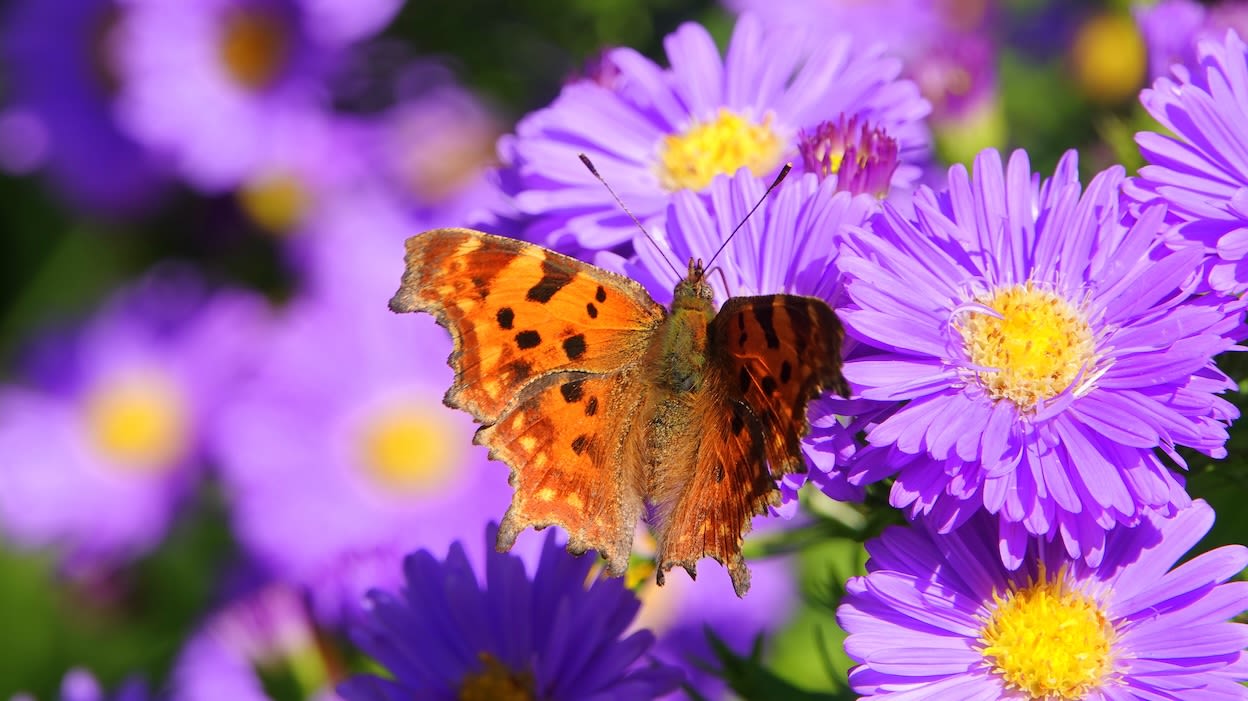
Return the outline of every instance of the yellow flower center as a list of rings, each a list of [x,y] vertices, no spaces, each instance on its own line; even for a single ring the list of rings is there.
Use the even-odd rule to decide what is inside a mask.
[[[1009,399],[1021,409],[1030,409],[1066,390],[1082,371],[1092,369],[1095,346],[1092,330],[1082,313],[1057,294],[1037,288],[1030,283],[1001,288],[975,301],[998,312],[1000,316],[977,312],[968,313],[960,328],[970,360],[976,365],[991,369],[977,372],[978,380],[993,399]],[[1090,386],[1090,375],[1083,380]]]
[[[189,439],[189,410],[182,392],[169,380],[154,373],[142,373],[107,379],[89,392],[85,401],[85,416],[88,433],[98,451],[108,459],[121,466],[139,471],[155,471],[169,467],[187,451]]]
[[[363,463],[370,476],[387,490],[408,494],[432,492],[444,485],[454,474],[454,469],[458,462],[458,441],[448,438],[448,434],[453,433],[444,418],[423,407],[404,405],[383,410],[365,426],[362,438],[362,453]]]
[[[490,654],[483,652],[478,655],[484,666],[482,671],[467,675],[460,684],[457,697],[458,701],[532,701],[536,698],[532,675],[528,673],[517,674],[507,668]]]
[[[296,177],[290,174],[275,174],[254,179],[238,191],[239,203],[246,215],[257,225],[269,232],[279,234],[291,231],[302,221],[309,204],[309,197],[301,183]]]
[[[1072,701],[1085,698],[1091,691],[1104,685],[1113,671],[1113,647],[1117,634],[1105,613],[1090,596],[1067,588],[1064,567],[1052,581],[1047,581],[1042,566],[1037,581],[1020,590],[1010,590],[1003,598],[994,593],[994,609],[980,635],[981,652],[992,671],[1003,680],[1007,688],[1027,694],[1028,698],[1038,701]]]
[[[727,109],[721,109],[716,120],[693,125],[684,133],[665,137],[661,145],[658,166],[660,182],[665,189],[672,191],[681,189],[700,190],[708,186],[715,175],[732,174],[743,167],[748,167],[753,174],[763,177],[781,164],[785,143],[772,125],[772,115],[768,115],[758,125]]]
[[[290,41],[284,21],[272,13],[256,8],[237,8],[229,13],[223,24],[224,28],[219,48],[220,56],[230,76],[247,90],[260,90],[269,85],[278,75],[285,66],[290,50]]]

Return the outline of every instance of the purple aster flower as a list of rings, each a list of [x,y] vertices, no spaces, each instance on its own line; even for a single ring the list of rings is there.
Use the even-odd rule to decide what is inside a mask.
[[[1137,4],[1132,9],[1149,53],[1149,78],[1155,79],[1168,75],[1173,64],[1180,64],[1190,71],[1199,70],[1199,61],[1196,49],[1198,42],[1205,39],[1220,39],[1228,29],[1234,29],[1242,35],[1248,34],[1248,3],[1241,0],[1225,0],[1210,7],[1192,0],[1164,0],[1152,5]]]
[[[1174,225],[1167,233],[1168,244],[1175,249],[1194,248],[1207,256],[1202,271],[1213,291],[1237,295],[1248,286],[1248,176],[1248,139],[1242,127],[1248,116],[1248,48],[1238,36],[1228,31],[1224,41],[1204,41],[1199,44],[1199,66],[1190,72],[1177,66],[1172,77],[1160,78],[1139,96],[1145,108],[1171,133],[1140,132],[1135,138],[1147,163],[1123,190],[1137,203],[1164,202],[1168,209],[1168,222]]]
[[[837,179],[821,179],[814,174],[792,175],[764,201],[765,185],[744,169],[731,177],[717,176],[701,195],[687,191],[675,192],[665,218],[667,227],[652,232],[664,248],[660,251],[644,236],[637,241],[637,256],[626,263],[611,253],[601,253],[595,261],[640,281],[657,301],[667,304],[685,262],[694,257],[708,262],[738,224],[745,223],[715,260],[707,277],[719,305],[732,296],[789,293],[818,297],[835,306],[841,296],[836,256],[841,235],[851,228],[863,226],[880,205],[874,197],[843,192]],[[821,460],[814,463],[826,473],[815,476],[836,499],[860,498],[860,489],[845,484],[843,473],[831,472],[831,463]],[[782,504],[778,512],[788,518],[796,508],[797,489],[806,482],[806,474],[791,474],[781,480]],[[757,210],[746,220],[747,213],[762,200]]]
[[[99,566],[132,557],[154,546],[163,535],[204,457],[204,440],[232,386],[245,371],[251,349],[257,345],[266,317],[264,302],[246,293],[208,290],[190,270],[171,267],[157,270],[106,305],[70,342],[44,344],[42,357],[33,359],[32,383],[0,390],[0,526],[11,540],[24,547],[59,547],[69,566]]]
[[[398,8],[398,0],[125,0],[128,11],[117,42],[121,79],[118,112],[124,126],[138,140],[169,156],[183,175],[196,187],[211,192],[232,188],[248,177],[270,148],[279,147],[292,128],[297,129],[307,112],[327,109],[329,101],[329,79],[351,43],[366,37],[381,28]]]
[[[359,646],[377,660],[393,677],[357,676],[339,685],[339,693],[350,701],[389,701],[402,698],[443,699],[541,699],[552,701],[652,699],[678,686],[680,670],[642,658],[655,640],[648,630],[625,635],[641,604],[620,580],[590,577],[597,558],[570,556],[549,534],[531,578],[518,557],[492,551],[497,526],[486,528],[484,574],[478,578],[461,544],[456,542],[443,562],[424,549],[410,555],[404,560],[405,584],[398,592],[371,591],[368,617],[353,630]]]
[[[1226,583],[1248,564],[1248,549],[1238,545],[1222,547],[1175,566],[1179,560],[1210,528],[1215,514],[1202,500],[1172,517],[1149,516],[1136,528],[1118,528],[1109,535],[1100,566],[1069,558],[1060,546],[1033,539],[1028,544],[1021,569],[1004,571],[996,561],[996,526],[987,518],[976,518],[950,534],[939,534],[930,528],[892,528],[868,545],[867,576],[850,579],[837,618],[849,635],[844,648],[860,665],[850,672],[850,685],[865,699],[879,701],[923,698],[935,701],[977,699],[1083,699],[1101,701],[1136,699],[1247,699],[1248,666],[1242,661],[1248,628],[1229,619],[1248,609],[1248,582]]]
[[[125,214],[151,204],[162,191],[166,176],[154,157],[121,131],[111,115],[118,88],[116,31],[126,11],[116,0],[23,0],[9,4],[0,17],[0,60],[4,63],[9,112],[0,128],[0,162],[20,172],[42,168],[52,183],[72,204],[106,214]]]
[[[66,673],[62,681],[58,697],[59,701],[147,701],[157,697],[149,691],[147,685],[142,680],[132,679],[125,682],[112,694],[106,693],[92,674],[84,669],[75,668]],[[36,701],[35,697],[27,694],[19,694],[11,697],[10,701]]]
[[[674,192],[705,192],[717,174],[732,174],[744,167],[760,178],[772,177],[786,161],[793,161],[799,173],[804,168],[798,146],[800,129],[815,130],[823,123],[852,118],[896,141],[900,164],[891,179],[895,188],[907,189],[921,173],[917,165],[927,152],[927,133],[922,121],[929,109],[912,82],[896,79],[901,67],[897,60],[883,57],[881,49],[861,49],[846,35],[828,36],[799,29],[765,29],[753,15],[740,18],[723,57],[707,31],[697,24],[685,24],[664,41],[671,69],[663,69],[628,48],[615,49],[605,57],[619,72],[607,85],[589,78],[567,85],[553,104],[521,120],[514,136],[500,140],[500,152],[509,175],[504,180],[519,212],[535,224],[527,238],[561,246],[570,237],[587,249],[609,249],[633,240],[637,229],[598,181],[578,162],[577,153],[586,153],[639,219],[657,229]]]
[[[476,425],[468,416],[445,407],[440,400],[454,378],[443,362],[427,362],[450,354],[451,340],[432,318],[398,320],[385,306],[403,269],[403,238],[427,226],[410,218],[383,196],[347,199],[327,209],[306,237],[307,289],[286,309],[265,349],[265,357],[251,382],[237,388],[217,441],[223,456],[222,470],[239,539],[256,558],[280,578],[309,587],[316,620],[333,625],[356,614],[367,589],[396,583],[402,555],[422,547],[441,551],[505,513],[511,496],[506,467],[488,462],[485,449],[472,445]]]
[[[989,149],[976,158],[973,178],[961,165],[949,169],[949,189],[938,194],[924,188],[916,195],[913,222],[887,205],[870,232],[848,231],[838,259],[849,301],[839,312],[849,334],[875,350],[847,358],[844,371],[858,398],[899,403],[869,426],[864,447],[845,468],[851,484],[861,485],[896,475],[890,503],[947,531],[980,509],[999,515],[1002,559],[1012,568],[1019,565],[1030,534],[1062,539],[1069,554],[1095,565],[1105,554],[1105,533],[1117,525],[1134,525],[1150,510],[1174,511],[1190,503],[1180,481],[1161,456],[1184,468],[1180,444],[1216,458],[1226,456],[1227,426],[1239,412],[1217,394],[1236,387],[1211,360],[1243,336],[1243,302],[1191,296],[1181,285],[1201,258],[1199,250],[1170,251],[1159,242],[1164,207],[1149,207],[1130,225],[1122,223],[1119,207],[1120,166],[1098,174],[1082,192],[1073,150],[1060,161],[1053,177],[1038,186],[1024,151],[1015,152],[1005,167],[999,154]]]
[[[281,584],[271,584],[232,601],[211,616],[188,640],[179,654],[171,676],[171,696],[178,701],[269,701],[260,671],[271,677],[290,675],[308,698],[329,700],[337,698],[329,689],[330,673],[300,593]]]

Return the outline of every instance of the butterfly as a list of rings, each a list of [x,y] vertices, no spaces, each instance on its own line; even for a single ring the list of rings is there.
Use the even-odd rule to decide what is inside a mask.
[[[567,531],[569,552],[598,551],[609,575],[620,576],[627,570],[637,521],[648,513],[657,537],[657,583],[675,565],[696,577],[696,562],[709,555],[727,568],[738,597],[749,589],[749,573],[740,548],[753,516],[780,502],[776,479],[806,469],[799,442],[807,430],[806,403],[828,388],[848,397],[849,389],[840,371],[843,330],[834,312],[821,299],[785,294],[729,298],[717,313],[702,262],[690,260],[686,277],[676,285],[670,311],[654,301],[637,281],[533,244],[463,228],[441,228],[413,236],[406,241],[406,271],[389,307],[395,312],[428,312],[450,332],[454,346],[449,361],[456,377],[443,402],[471,414],[481,425],[473,442],[488,447],[490,457],[510,465],[514,496],[498,532],[498,549],[506,552],[525,528],[558,525]]]

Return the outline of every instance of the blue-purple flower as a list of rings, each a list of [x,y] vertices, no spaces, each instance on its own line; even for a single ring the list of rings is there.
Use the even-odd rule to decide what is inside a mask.
[[[120,129],[113,116],[114,100],[119,88],[117,31],[128,11],[118,0],[22,0],[9,4],[0,16],[0,61],[4,62],[7,112],[0,127],[0,163],[25,172],[39,167],[71,204],[106,214],[127,214],[151,204],[163,190],[167,175],[158,158],[146,151]]]
[[[846,35],[828,36],[798,29],[765,29],[754,15],[740,17],[726,52],[722,57],[708,32],[697,24],[685,24],[664,41],[671,67],[666,70],[626,47],[608,52],[603,60],[613,68],[611,81],[584,79],[569,84],[551,106],[529,115],[518,124],[515,135],[499,142],[505,166],[504,182],[520,214],[532,219],[528,238],[552,245],[576,245],[593,250],[608,249],[634,240],[636,227],[576,156],[584,151],[640,221],[657,229],[674,192],[705,192],[716,176],[748,168],[757,178],[772,178],[788,160],[803,171],[799,150],[800,130],[814,130],[826,122],[854,119],[869,131],[878,130],[895,141],[900,164],[891,176],[892,185],[906,190],[917,177],[928,146],[923,119],[929,109],[912,82],[897,80],[900,62],[883,56],[880,48],[863,49]]]
[[[1001,555],[1009,567],[1019,566],[1029,535],[1061,539],[1069,554],[1095,565],[1104,555],[1106,530],[1135,524],[1150,511],[1172,512],[1190,503],[1172,466],[1186,467],[1176,447],[1187,446],[1212,457],[1224,457],[1227,427],[1239,411],[1217,395],[1236,386],[1212,361],[1243,336],[1243,302],[1191,296],[1184,282],[1202,258],[1198,250],[1169,251],[1160,241],[1164,207],[1148,207],[1130,224],[1122,222],[1118,199],[1123,170],[1117,166],[1095,176],[1084,192],[1078,180],[1075,152],[1065,155],[1052,177],[1038,186],[1024,151],[1014,152],[1007,167],[991,149],[976,158],[973,178],[962,165],[950,168],[948,191],[919,190],[912,221],[888,207],[869,232],[848,232],[838,260],[849,301],[838,311],[849,332],[865,345],[843,368],[858,398],[897,403],[865,428],[867,445],[846,468],[850,483],[861,485],[895,476],[890,503],[946,531],[983,509],[1000,517]]]
[[[1175,66],[1173,77],[1161,77],[1139,97],[1147,111],[1171,133],[1140,132],[1135,138],[1147,163],[1124,190],[1137,203],[1165,202],[1168,209],[1168,222],[1173,225],[1166,237],[1170,246],[1177,249],[1193,248],[1206,256],[1202,269],[1210,288],[1220,293],[1237,294],[1248,288],[1248,147],[1248,136],[1242,127],[1248,115],[1248,48],[1238,35],[1228,31],[1223,41],[1206,40],[1198,45],[1199,64],[1191,70]]]
[[[1230,620],[1248,609],[1248,582],[1227,583],[1248,565],[1248,549],[1238,545],[1221,547],[1176,566],[1181,557],[1210,529],[1214,512],[1201,500],[1170,518],[1150,516],[1135,528],[1118,528],[1110,534],[1099,567],[1069,557],[1059,545],[1030,539],[1021,569],[1003,570],[995,555],[997,544],[995,524],[980,516],[948,535],[929,527],[892,528],[868,545],[867,576],[850,579],[837,620],[848,633],[845,651],[860,664],[849,673],[852,688],[873,701],[996,699],[1172,700],[1248,698],[1243,650],[1248,643],[1248,627]]]
[[[619,579],[604,579],[590,575],[597,558],[571,556],[556,542],[553,533],[547,536],[540,559],[530,577],[517,556],[493,552],[487,556],[483,573],[477,576],[460,542],[454,543],[444,561],[423,549],[404,560],[405,585],[398,591],[372,591],[367,618],[353,630],[357,643],[389,672],[390,678],[359,675],[339,685],[339,692],[349,701],[389,701],[406,697],[450,701],[466,699],[540,699],[551,701],[649,700],[678,686],[681,671],[643,658],[655,639],[647,630],[625,635],[641,604]],[[497,527],[486,528],[485,546],[491,551]]]
[[[326,111],[330,104],[330,80],[333,70],[342,64],[347,47],[379,30],[398,8],[397,0],[126,0],[126,22],[120,26],[117,43],[121,84],[117,108],[124,127],[138,140],[171,159],[175,168],[194,186],[211,193],[231,189],[247,178],[269,150],[294,137],[307,112]]]
[[[45,342],[33,352],[28,383],[0,389],[0,524],[9,540],[24,547],[56,547],[71,568],[113,565],[150,549],[161,539],[203,463],[206,439],[234,385],[242,376],[268,319],[264,303],[249,293],[211,290],[189,270],[171,267],[159,269],[119,294],[73,337]]]

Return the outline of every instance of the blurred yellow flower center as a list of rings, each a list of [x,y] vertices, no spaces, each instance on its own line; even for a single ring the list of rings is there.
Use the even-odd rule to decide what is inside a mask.
[[[527,673],[517,675],[488,653],[482,652],[479,656],[484,666],[483,671],[467,675],[460,684],[457,697],[458,701],[534,701],[536,697],[532,675]]]
[[[1092,329],[1081,313],[1060,296],[1027,284],[1001,288],[975,301],[999,313],[1000,317],[978,312],[968,313],[960,328],[970,360],[974,365],[990,369],[977,372],[977,379],[992,398],[1010,400],[1022,409],[1030,409],[1040,402],[1058,395],[1069,387],[1082,370],[1092,368],[1095,347]]]
[[[665,137],[660,148],[658,168],[660,181],[663,187],[670,191],[682,189],[701,190],[709,185],[714,176],[721,174],[732,174],[742,167],[748,167],[756,176],[763,176],[780,166],[784,145],[780,136],[772,127],[772,116],[768,115],[761,124],[753,123],[727,109],[721,109],[716,120],[694,125],[683,133]]]
[[[256,8],[235,8],[224,18],[222,34],[219,47],[220,57],[231,77],[245,88],[251,90],[259,90],[268,86],[279,74],[285,66],[290,49],[290,39],[284,22],[272,13]]]
[[[405,493],[420,493],[434,491],[445,484],[453,476],[459,457],[459,441],[452,439],[453,432],[444,418],[427,409],[413,406],[392,407],[376,416],[364,429],[363,442],[363,462],[371,477],[387,490]]]
[[[309,198],[302,184],[295,176],[288,174],[275,174],[254,179],[239,190],[237,195],[241,207],[248,217],[258,226],[270,232],[279,234],[291,231],[302,221],[309,204]]]
[[[1070,50],[1072,68],[1076,82],[1087,96],[1100,103],[1114,103],[1134,98],[1145,78],[1147,63],[1147,49],[1135,20],[1125,11],[1097,15],[1086,21],[1077,31]]]
[[[85,415],[88,432],[95,446],[105,457],[121,466],[139,471],[155,471],[169,467],[187,451],[189,435],[189,413],[184,396],[172,382],[155,374],[142,374],[108,379],[88,393],[85,404]]]
[[[1003,598],[994,593],[993,610],[980,635],[981,651],[992,672],[1000,677],[1008,688],[1020,692],[1037,701],[1071,701],[1084,698],[1107,681],[1112,671],[1116,632],[1105,613],[1091,597],[1067,588],[1064,568],[1052,581],[1047,581],[1042,567],[1037,581],[1022,589],[1009,591]]]

